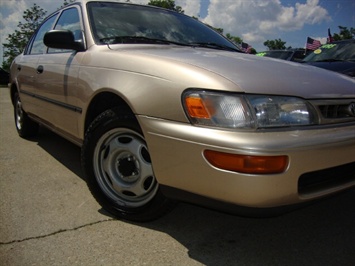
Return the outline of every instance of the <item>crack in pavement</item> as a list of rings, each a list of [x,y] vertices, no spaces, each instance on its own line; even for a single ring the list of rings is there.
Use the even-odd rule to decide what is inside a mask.
[[[69,229],[61,229],[57,231],[44,235],[40,236],[30,237],[18,240],[14,240],[7,242],[0,242],[0,246],[3,245],[7,245],[15,243],[19,243],[30,240],[37,239],[45,238],[51,236],[65,232],[75,231],[85,227],[95,225],[101,223],[113,221],[116,221],[116,219],[112,218],[108,219],[102,220],[95,222],[94,222]]]

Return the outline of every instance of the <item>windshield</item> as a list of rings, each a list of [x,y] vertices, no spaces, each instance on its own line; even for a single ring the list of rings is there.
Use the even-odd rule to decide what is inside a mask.
[[[350,61],[348,60],[354,61],[355,59],[355,42],[340,42],[336,43],[331,43],[323,45],[305,58],[303,62],[319,62],[344,61]]]
[[[118,3],[96,2],[88,3],[89,16],[92,32],[97,44],[135,43],[175,44],[182,45],[191,45],[217,49],[238,50],[237,47],[212,29],[192,18],[182,14],[163,9],[151,7]]]

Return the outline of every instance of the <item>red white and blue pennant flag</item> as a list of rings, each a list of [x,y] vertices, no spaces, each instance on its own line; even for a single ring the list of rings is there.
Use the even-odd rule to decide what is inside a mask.
[[[334,40],[330,32],[330,28],[328,28],[328,34],[327,43],[330,43],[334,41]]]

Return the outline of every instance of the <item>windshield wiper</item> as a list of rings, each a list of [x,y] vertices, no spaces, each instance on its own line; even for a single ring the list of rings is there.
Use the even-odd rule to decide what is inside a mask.
[[[241,51],[237,48],[232,47],[222,44],[207,42],[199,42],[195,43],[189,43],[191,46],[196,47],[210,48],[211,49],[223,50],[239,52],[243,53]]]
[[[185,46],[190,46],[189,44],[181,43],[167,40],[163,39],[150,38],[142,36],[116,36],[112,37],[108,37],[100,39],[99,41],[106,44],[121,44],[119,43],[126,44],[142,44],[140,43],[149,44],[164,44],[168,45],[171,44]]]
[[[208,48],[212,49],[225,50],[230,51],[241,52],[238,48],[234,48],[226,45],[208,42],[187,43],[183,43],[162,39],[150,38],[142,36],[112,36],[114,37],[109,37],[101,38],[99,41],[105,44],[121,44],[119,43],[125,44],[123,43],[130,44],[137,44],[141,43],[148,44],[161,44],[170,45],[170,44],[183,46],[198,47]]]

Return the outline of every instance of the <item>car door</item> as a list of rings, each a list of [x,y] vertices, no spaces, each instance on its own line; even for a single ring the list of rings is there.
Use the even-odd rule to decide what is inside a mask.
[[[78,137],[78,120],[81,115],[81,106],[78,95],[77,84],[77,79],[80,63],[83,53],[72,50],[55,49],[49,48],[46,54],[41,55],[37,64],[38,77],[36,84],[36,92],[43,102],[41,106],[42,118],[57,131],[65,135],[71,135],[68,137]],[[84,41],[83,30],[80,15],[80,9],[76,5],[62,11],[59,16],[54,28],[58,30],[63,29],[72,31],[76,41]]]
[[[41,103],[36,97],[36,84],[38,76],[37,69],[39,58],[45,53],[47,49],[43,42],[43,38],[44,34],[52,28],[57,16],[55,14],[47,19],[40,27],[32,37],[30,41],[22,55],[16,59],[17,77],[19,88],[20,96],[22,100],[22,104],[24,109],[27,113],[34,114],[40,118],[40,114],[39,107]]]

